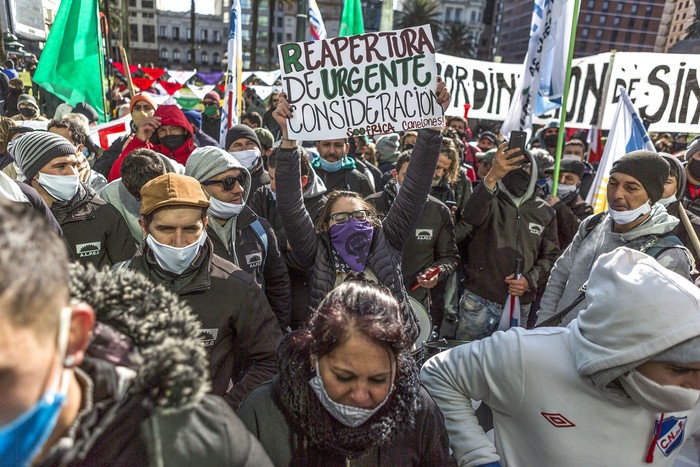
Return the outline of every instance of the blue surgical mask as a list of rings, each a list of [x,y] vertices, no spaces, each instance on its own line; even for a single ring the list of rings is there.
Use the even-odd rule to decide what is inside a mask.
[[[250,150],[238,151],[230,152],[231,155],[243,166],[247,169],[250,170],[256,166],[260,160],[261,154],[260,150],[257,148]]]
[[[49,195],[58,200],[66,202],[71,200],[78,192],[80,180],[78,175],[53,175],[42,173],[40,172],[37,182],[47,191]]]
[[[646,202],[636,209],[625,211],[617,211],[611,208],[608,209],[609,214],[614,222],[619,225],[625,225],[634,222],[642,217],[651,211],[651,208],[648,202]]]
[[[216,218],[228,220],[230,218],[238,216],[243,209],[246,204],[236,204],[224,202],[219,200],[212,196],[209,200],[210,204],[208,211]]]
[[[146,242],[153,252],[158,263],[164,270],[176,274],[181,274],[190,266],[197,256],[201,248],[207,240],[207,232],[203,232],[199,239],[195,242],[184,247],[179,248],[159,243],[151,235],[147,235]]]
[[[309,384],[323,406],[334,418],[344,425],[353,428],[357,427],[363,424],[384,406],[393,391],[393,384],[385,399],[373,409],[365,409],[346,405],[338,403],[332,400],[326,391],[321,377],[318,365],[318,361],[316,361],[316,373],[315,377],[309,380]]]
[[[341,159],[335,162],[327,162],[324,158],[320,157],[318,159],[320,166],[320,168],[327,172],[337,172],[342,168],[343,160]]]
[[[0,426],[0,457],[2,465],[27,467],[41,449],[54,429],[59,415],[66,400],[69,378],[66,370],[63,370],[46,391],[35,405],[4,426]],[[71,308],[63,308],[59,322],[58,349],[59,358],[64,362],[70,329],[71,313]]]

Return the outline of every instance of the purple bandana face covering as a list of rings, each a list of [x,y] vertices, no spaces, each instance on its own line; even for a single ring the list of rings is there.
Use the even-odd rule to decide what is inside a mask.
[[[342,224],[336,224],[330,227],[329,232],[332,245],[352,270],[357,273],[364,271],[373,235],[373,226],[366,220],[359,220],[352,218]]]

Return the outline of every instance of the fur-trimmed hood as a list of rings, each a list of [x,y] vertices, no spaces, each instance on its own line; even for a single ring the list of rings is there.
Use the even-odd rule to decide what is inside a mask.
[[[71,298],[75,301],[88,303],[94,308],[98,322],[111,327],[127,338],[116,348],[129,355],[113,356],[108,360],[134,362],[136,377],[132,391],[143,393],[156,407],[165,411],[174,411],[193,407],[199,403],[210,388],[206,353],[199,340],[200,326],[191,309],[174,294],[155,284],[142,274],[127,269],[98,271],[92,266],[85,267],[74,263],[71,267]],[[88,350],[94,350],[95,339]],[[130,340],[132,345],[123,345]]]

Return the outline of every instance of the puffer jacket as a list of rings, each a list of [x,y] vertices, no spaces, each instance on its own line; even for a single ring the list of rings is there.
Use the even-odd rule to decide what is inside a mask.
[[[390,289],[399,302],[405,305],[407,300],[401,270],[403,250],[410,233],[415,226],[429,194],[435,167],[437,163],[442,137],[439,132],[431,130],[421,130],[406,175],[404,184],[380,228],[375,229],[366,265],[384,286]],[[290,259],[297,269],[310,270],[310,307],[315,308],[330,290],[334,289],[336,277],[331,244],[328,232],[316,232],[311,218],[304,206],[301,185],[299,149],[282,149],[279,153],[276,170],[277,208],[291,247]],[[417,335],[415,316],[407,305],[403,307],[409,338],[414,339]]]
[[[94,308],[98,319],[87,356],[75,373],[85,390],[77,420],[66,437],[51,447],[37,465],[41,467],[58,466],[87,466],[106,465],[120,467],[139,465],[161,466],[224,465],[255,467],[272,465],[264,450],[222,399],[209,394],[205,350],[198,344],[199,324],[189,308],[162,287],[151,283],[144,276],[128,271],[101,271],[76,265],[71,272],[71,299],[88,303]]]
[[[174,276],[160,268],[152,252],[145,242],[129,264],[128,268],[146,275],[154,282],[175,293],[190,306],[202,324],[201,342],[209,351],[209,370],[211,377],[213,393],[222,396],[236,409],[244,396],[257,385],[269,379],[277,371],[276,349],[282,337],[281,331],[265,297],[250,275],[231,263],[213,254],[211,242],[207,241],[204,253],[181,276]]]
[[[55,201],[50,208],[52,213],[62,228],[64,237],[67,241],[72,258],[84,264],[92,264],[97,267],[109,266],[130,258],[136,252],[136,247],[131,236],[128,225],[121,215],[113,206],[96,196],[94,190],[84,183],[80,184],[78,193],[73,199],[67,202]]]

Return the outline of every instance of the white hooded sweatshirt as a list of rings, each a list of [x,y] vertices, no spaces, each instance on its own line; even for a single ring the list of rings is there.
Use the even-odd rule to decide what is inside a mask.
[[[672,466],[683,442],[700,433],[698,404],[692,411],[663,414],[663,423],[654,443],[655,430],[662,414],[650,412],[631,400],[617,382],[618,377],[669,348],[700,335],[700,290],[686,279],[661,266],[651,257],[627,248],[619,248],[600,257],[592,270],[587,293],[588,307],[566,328],[542,328],[528,331],[517,328],[438,354],[425,364],[421,373],[423,382],[444,414],[452,449],[459,465],[477,466],[500,461],[502,466]],[[495,445],[489,441],[474,416],[471,399],[484,401],[494,411]],[[651,447],[653,463],[645,463]]]

